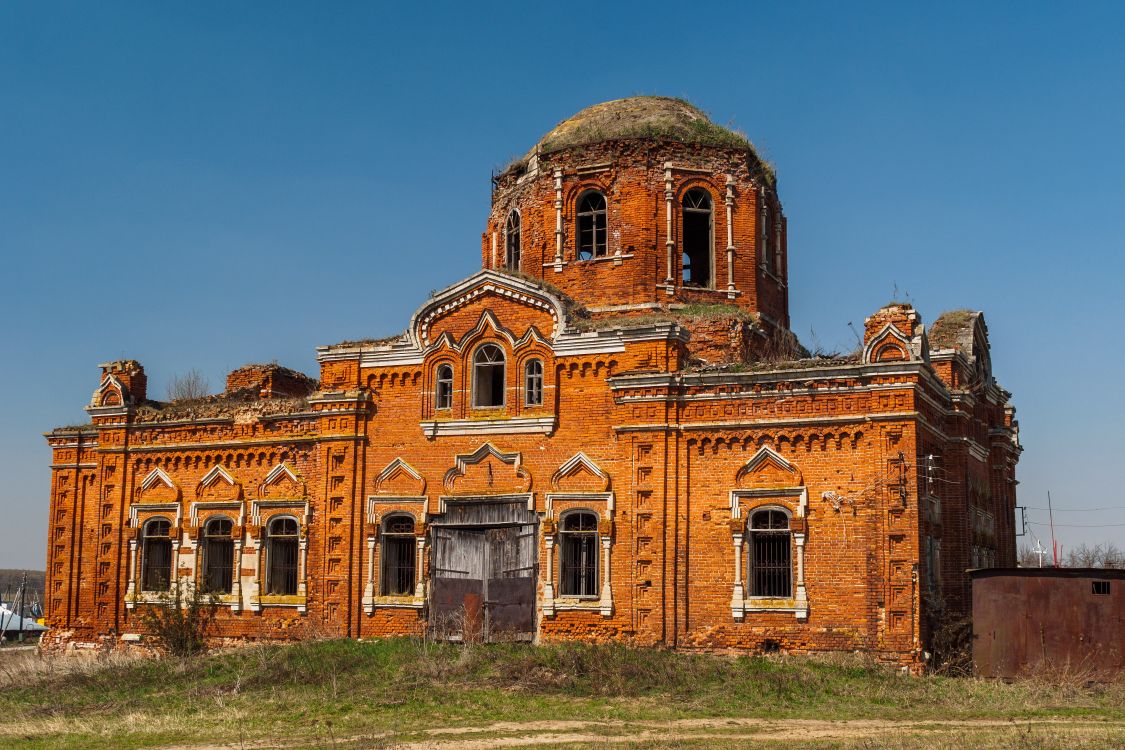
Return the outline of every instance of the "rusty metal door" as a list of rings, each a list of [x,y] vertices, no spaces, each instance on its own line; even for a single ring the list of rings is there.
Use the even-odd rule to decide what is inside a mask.
[[[487,528],[433,527],[433,556],[430,613],[430,630],[435,637],[469,642],[531,639],[534,629],[536,526],[527,525]]]
[[[530,639],[534,630],[535,579],[536,571],[534,562],[536,534],[534,525],[496,528],[487,530],[487,572],[485,591],[485,618],[486,636],[489,641]]]

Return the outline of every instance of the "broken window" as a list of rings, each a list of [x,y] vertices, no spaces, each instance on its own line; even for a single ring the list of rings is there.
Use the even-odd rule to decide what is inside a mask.
[[[437,409],[448,409],[452,408],[453,396],[453,371],[450,365],[444,364],[438,366],[436,373],[436,391],[435,400]]]
[[[155,592],[167,591],[170,585],[172,570],[172,542],[170,537],[171,523],[167,519],[156,518],[148,521],[143,528],[141,590]]]
[[[219,594],[230,594],[233,588],[233,577],[234,545],[232,535],[233,524],[230,519],[220,517],[209,520],[205,526],[202,548],[202,582],[205,592]]]
[[[685,193],[682,203],[682,281],[685,286],[709,288],[713,285],[711,269],[713,239],[712,202],[709,194],[704,189],[694,188]]]
[[[541,361],[537,359],[533,359],[526,364],[525,369],[525,404],[529,406],[540,406],[543,402],[543,366]]]
[[[759,241],[758,243],[760,264],[765,271],[769,273],[774,273],[774,257],[770,247],[770,214],[768,206],[763,202],[760,212],[760,220]]]
[[[267,570],[266,593],[270,595],[293,595],[297,594],[298,552],[298,526],[295,519],[283,517],[272,520],[267,528],[266,560]]]
[[[578,203],[577,222],[577,260],[586,260],[607,255],[607,225],[606,198],[601,192],[589,191],[582,195]]]
[[[508,217],[505,228],[505,267],[512,270],[520,270],[520,255],[521,247],[520,243],[521,225],[521,219],[519,213],[513,209]]]
[[[560,592],[562,596],[594,597],[598,596],[598,518],[595,513],[588,511],[576,511],[565,514],[562,518],[560,532],[561,539]]]
[[[478,349],[474,355],[473,392],[473,403],[475,407],[496,407],[503,406],[505,402],[505,360],[503,352],[497,345],[487,344]]]
[[[1110,587],[1110,581],[1092,581],[1092,593],[1095,595],[1106,596],[1110,595],[1111,588]]]
[[[783,510],[766,509],[755,512],[751,518],[751,536],[749,569],[751,573],[751,596],[788,598],[792,596],[791,579],[791,550],[788,514]]]
[[[416,538],[414,531],[414,519],[406,515],[393,515],[384,520],[382,532],[382,583],[381,590],[384,595],[410,595],[414,593],[415,585],[415,556]]]

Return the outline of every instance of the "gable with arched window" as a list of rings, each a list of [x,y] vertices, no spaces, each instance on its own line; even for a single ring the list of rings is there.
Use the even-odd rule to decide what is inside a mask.
[[[702,188],[692,188],[685,193],[682,202],[682,281],[685,286],[708,288],[713,287],[713,204],[710,194]]]
[[[506,359],[503,350],[495,344],[484,344],[475,351],[473,357],[472,390],[473,406],[477,408],[492,408],[505,406]]]
[[[578,199],[576,216],[577,222],[576,259],[581,260],[589,260],[607,255],[607,202],[604,194],[595,190],[585,191]]]
[[[142,528],[141,563],[141,592],[162,592],[168,590],[172,579],[173,567],[173,546],[171,536],[171,522],[164,518],[152,518],[146,522]]]

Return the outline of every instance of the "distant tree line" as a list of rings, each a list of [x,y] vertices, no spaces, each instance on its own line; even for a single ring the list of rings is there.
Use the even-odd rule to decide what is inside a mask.
[[[1060,567],[1125,569],[1125,553],[1112,542],[1107,542],[1091,546],[1084,543],[1078,546],[1065,551],[1060,562]],[[1038,567],[1040,558],[1029,545],[1022,545],[1018,552],[1018,563],[1020,567]],[[1044,567],[1053,567],[1053,560],[1048,550],[1042,557]]]

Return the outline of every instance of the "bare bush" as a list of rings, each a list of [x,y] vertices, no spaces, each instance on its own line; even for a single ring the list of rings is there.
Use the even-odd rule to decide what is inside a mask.
[[[209,394],[209,383],[202,373],[193,368],[185,373],[172,376],[167,387],[167,397],[169,401],[191,400],[201,398]]]
[[[219,602],[214,595],[204,593],[201,587],[191,585],[176,576],[169,590],[160,594],[157,602],[144,605],[138,608],[138,617],[151,635],[167,653],[179,657],[187,657],[205,653],[207,649],[207,636],[215,617]]]

